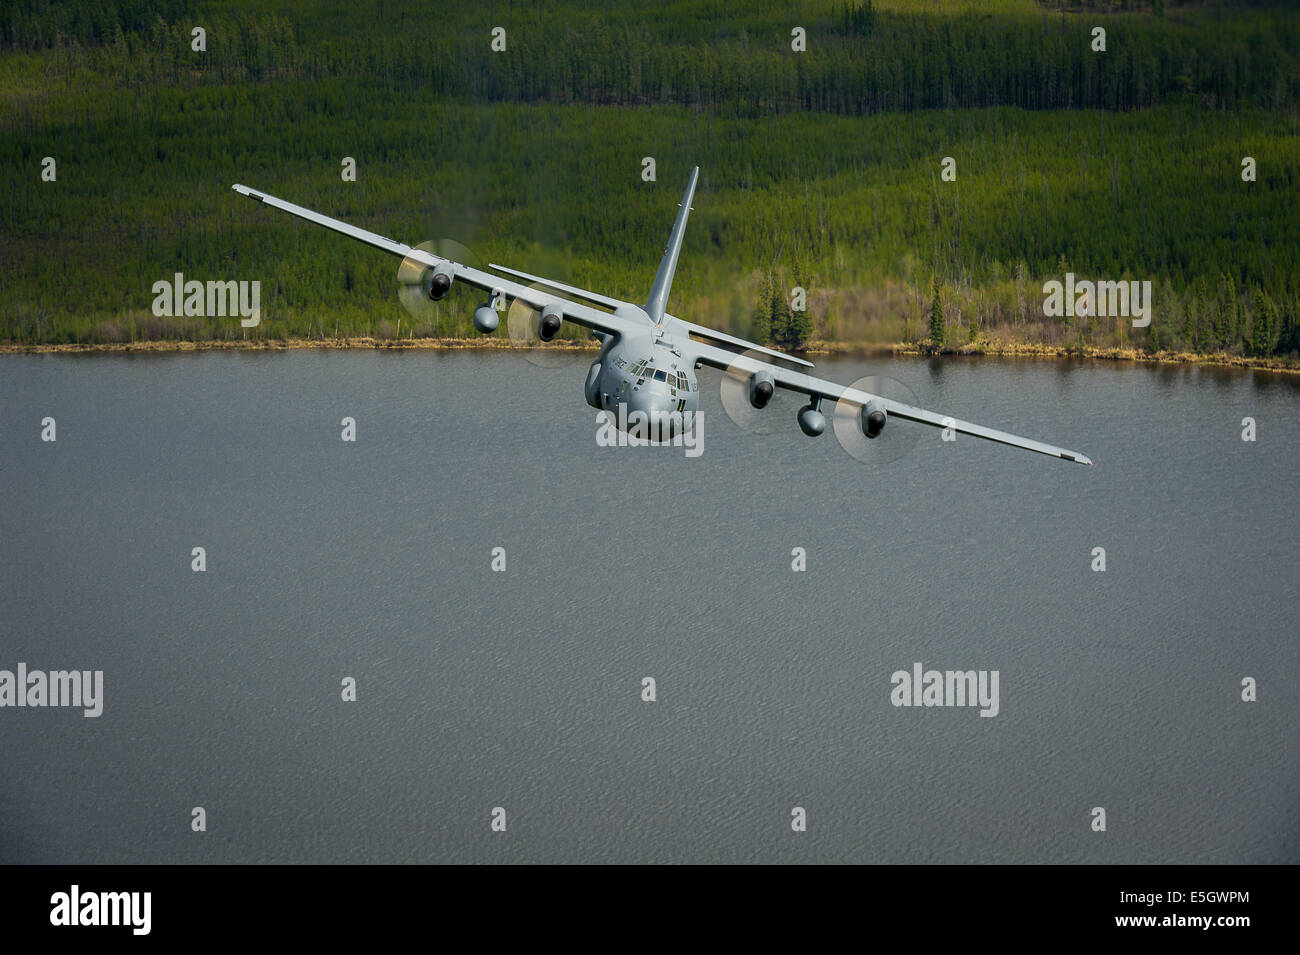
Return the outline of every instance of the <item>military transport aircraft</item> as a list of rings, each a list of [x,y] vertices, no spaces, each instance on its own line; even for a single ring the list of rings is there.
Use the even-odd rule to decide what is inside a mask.
[[[705,365],[720,369],[742,382],[749,404],[758,410],[766,406],[778,387],[808,396],[809,402],[798,411],[797,422],[805,434],[816,437],[826,429],[823,401],[833,402],[837,421],[847,412],[866,439],[879,439],[890,417],[970,435],[1087,465],[1093,462],[1080,453],[942,415],[891,398],[813,377],[800,369],[813,367],[811,362],[672,316],[666,309],[700,172],[694,167],[646,302],[639,305],[496,265],[487,265],[488,271],[372,233],[236,183],[232,188],[238,193],[401,257],[404,267],[416,266],[420,290],[434,302],[446,296],[458,280],[488,293],[488,300],[476,308],[472,320],[481,334],[493,333],[499,325],[499,309],[506,300],[521,302],[538,313],[536,331],[541,342],[552,342],[565,320],[586,328],[603,343],[599,356],[590,366],[585,385],[585,400],[626,428],[626,422],[675,419],[689,427],[699,406],[699,385],[695,370]]]

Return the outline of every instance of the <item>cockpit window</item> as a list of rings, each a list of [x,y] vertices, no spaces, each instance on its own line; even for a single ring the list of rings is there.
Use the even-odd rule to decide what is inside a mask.
[[[665,371],[661,369],[657,369],[654,373],[654,377],[656,381],[666,382],[667,378],[667,375]]]

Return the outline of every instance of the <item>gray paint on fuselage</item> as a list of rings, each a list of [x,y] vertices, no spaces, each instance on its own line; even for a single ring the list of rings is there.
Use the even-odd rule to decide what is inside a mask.
[[[681,414],[684,427],[690,429],[699,406],[699,386],[693,353],[689,347],[689,333],[673,336],[669,328],[676,321],[668,316],[662,325],[654,326],[645,310],[634,306],[625,306],[616,310],[615,315],[644,322],[645,333],[606,339],[600,358],[592,366],[599,365],[596,393],[588,396],[589,403],[612,413],[618,426],[637,423],[631,417],[636,412],[643,412],[649,421],[674,412]],[[664,371],[666,380],[657,380],[655,370]],[[626,412],[619,414],[619,405],[627,405]],[[677,379],[679,375],[685,378],[685,389]]]

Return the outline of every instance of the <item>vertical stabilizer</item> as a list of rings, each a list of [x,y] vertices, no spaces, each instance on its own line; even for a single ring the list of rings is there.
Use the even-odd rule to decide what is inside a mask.
[[[663,321],[668,299],[682,244],[686,225],[698,179],[699,167],[695,166],[693,170],[669,238],[668,244],[658,269],[645,309],[652,321],[657,325]]]

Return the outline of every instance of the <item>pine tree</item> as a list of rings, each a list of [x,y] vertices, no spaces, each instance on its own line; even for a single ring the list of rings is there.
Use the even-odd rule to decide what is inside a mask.
[[[945,342],[945,320],[939,280],[937,276],[933,280],[933,295],[930,310],[930,342],[934,347],[941,348]]]
[[[780,347],[787,348],[793,347],[791,332],[791,314],[782,281],[779,276],[773,278],[769,285],[769,299],[771,340]]]
[[[756,303],[752,314],[749,338],[757,344],[766,345],[772,340],[771,309],[771,292],[772,280],[769,272],[760,283]]]
[[[1237,330],[1237,298],[1235,281],[1226,273],[1222,273],[1220,281],[1220,294],[1214,330],[1215,341],[1211,345],[1217,349],[1226,349],[1232,344]]]
[[[1193,351],[1197,351],[1204,344],[1206,337],[1206,330],[1201,318],[1202,312],[1202,305],[1207,301],[1208,293],[1203,279],[1198,279],[1195,283],[1192,291],[1186,300],[1186,318],[1185,339],[1187,344]]]
[[[1249,346],[1251,354],[1261,357],[1271,354],[1277,346],[1280,330],[1277,305],[1265,291],[1261,290],[1256,298],[1256,308],[1251,330]]]
[[[789,347],[794,350],[800,350],[806,347],[813,335],[813,323],[807,308],[807,285],[802,267],[796,266],[794,273],[794,285],[804,290],[804,308],[799,311],[791,310],[789,326],[790,334]]]

